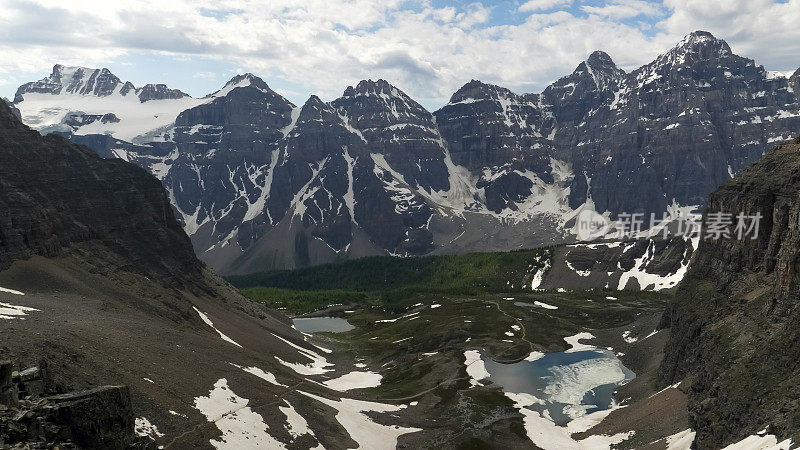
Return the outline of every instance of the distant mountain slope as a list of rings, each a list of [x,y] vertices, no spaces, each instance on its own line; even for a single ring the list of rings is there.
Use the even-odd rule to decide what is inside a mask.
[[[473,80],[461,87],[444,107],[432,114],[386,80],[367,80],[347,88],[341,97],[326,103],[315,97],[298,108],[251,74],[236,76],[219,91],[200,100],[184,98],[147,101],[138,105],[189,103],[184,111],[137,128],[135,139],[109,125],[104,128],[112,137],[96,134],[105,114],[117,115],[112,105],[93,111],[92,124],[58,128],[105,156],[117,156],[146,168],[162,180],[200,258],[224,273],[245,273],[277,268],[290,268],[373,255],[410,255],[510,250],[572,240],[575,215],[582,209],[593,209],[617,219],[619,213],[642,213],[647,227],[651,213],[660,219],[666,210],[703,205],[709,192],[757,159],[769,147],[800,132],[800,71],[790,76],[769,73],[753,61],[733,54],[728,44],[705,32],[694,32],[651,63],[627,74],[604,52],[594,52],[572,72],[538,94],[518,95],[504,88]],[[65,84],[59,68],[47,79],[23,86],[17,104],[26,122],[45,132],[51,129],[37,121],[37,111],[49,111],[48,102],[59,111],[80,110],[85,102],[113,97],[114,87],[99,89],[82,74],[77,83]]]
[[[720,448],[744,436],[755,434],[765,429],[783,438],[792,438],[796,442],[800,434],[800,389],[797,381],[800,377],[800,328],[798,255],[800,251],[798,220],[800,216],[800,138],[770,151],[755,164],[725,184],[710,196],[707,211],[717,213],[763,215],[757,239],[738,239],[735,232],[731,238],[701,241],[695,260],[663,320],[671,329],[671,338],[667,346],[661,372],[665,385],[684,379],[691,384],[689,408],[691,425],[697,432],[697,448]],[[710,220],[707,214],[705,221],[707,227]]]

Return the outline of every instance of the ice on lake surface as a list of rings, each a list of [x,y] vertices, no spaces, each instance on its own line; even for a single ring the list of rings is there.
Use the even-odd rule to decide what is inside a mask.
[[[597,349],[580,351],[543,354],[539,359],[521,361],[514,364],[502,364],[486,359],[485,366],[490,381],[501,386],[505,392],[530,394],[539,400],[528,408],[540,412],[544,417],[548,417],[557,425],[563,425],[574,419],[593,412],[611,408],[614,404],[613,393],[618,386],[626,383],[634,378],[635,374],[623,365],[613,352]]]
[[[331,317],[314,317],[312,318],[299,318],[293,319],[293,324],[297,330],[305,333],[328,332],[345,332],[356,328],[343,318]]]

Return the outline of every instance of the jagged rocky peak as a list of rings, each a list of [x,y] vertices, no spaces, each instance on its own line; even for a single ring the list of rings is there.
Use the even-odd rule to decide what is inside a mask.
[[[222,89],[209,96],[214,97],[221,97],[226,95],[235,89],[251,86],[266,93],[273,93],[278,96],[268,85],[263,79],[251,73],[237,74],[227,82]]]
[[[494,100],[517,97],[517,95],[508,89],[503,87],[487,83],[477,80],[471,80],[454,93],[451,97],[449,104],[461,103],[478,100]]]
[[[37,93],[57,95],[62,94],[72,94],[106,96],[111,95],[122,83],[120,79],[114,75],[107,69],[95,69],[84,67],[56,64],[53,68],[52,73],[47,77],[35,82],[26,83],[19,88],[15,96],[15,102],[22,101],[24,93]]]
[[[357,128],[362,130],[373,129],[406,123],[411,123],[431,127],[433,123],[432,115],[422,106],[401,90],[383,79],[375,80],[362,80],[355,87],[351,86],[346,89],[342,97],[333,101],[332,105]]]
[[[611,87],[616,87],[625,76],[625,72],[617,66],[611,57],[606,53],[602,51],[594,51],[586,61],[580,64],[585,67],[588,73],[592,78],[596,86],[601,90]]]
[[[181,99],[179,98],[189,97],[189,95],[177,89],[170,89],[164,84],[148,84],[138,90],[138,96],[141,102],[143,103],[150,100],[175,99]]]
[[[49,76],[41,80],[24,84],[17,91],[14,102],[19,103],[24,101],[24,95],[30,93],[57,95],[64,94],[87,95],[105,97],[115,94],[126,96],[130,94],[136,95],[142,103],[151,100],[178,99],[190,96],[177,89],[171,89],[163,84],[148,84],[138,89],[130,82],[123,82],[106,68],[98,69],[76,66],[67,66],[57,63]]]
[[[680,66],[690,66],[699,61],[713,61],[733,56],[733,53],[729,45],[723,40],[717,38],[710,33],[705,31],[695,31],[682,39],[675,47],[665,54],[658,58],[657,63],[667,63]]]

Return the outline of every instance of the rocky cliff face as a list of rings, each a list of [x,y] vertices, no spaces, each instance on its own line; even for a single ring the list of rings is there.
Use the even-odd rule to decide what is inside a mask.
[[[201,265],[194,257],[190,243],[176,220],[168,198],[159,182],[144,170],[118,160],[102,160],[91,150],[54,135],[42,136],[22,124],[5,104],[0,104],[0,206],[4,213],[0,219],[0,270],[7,268],[13,261],[28,258],[33,255],[54,256],[73,244],[90,241],[98,241],[129,261],[139,273],[176,282],[186,282],[201,272]]]
[[[148,169],[163,182],[199,256],[220,271],[237,273],[306,265],[376,254],[410,255],[532,247],[572,239],[570,232],[576,211],[589,208],[614,217],[623,212],[661,215],[672,208],[704,205],[709,193],[762,155],[767,148],[800,132],[800,72],[788,78],[771,74],[751,60],[734,55],[726,43],[705,32],[695,32],[648,65],[627,74],[606,53],[596,52],[540,94],[516,94],[504,88],[473,80],[454,93],[448,104],[432,115],[402,91],[384,80],[360,82],[329,103],[312,97],[303,107],[296,107],[252,74],[236,76],[221,90],[200,100],[163,94],[166,99],[148,101],[126,111],[148,112],[151,105],[174,111],[132,131],[126,125],[127,117],[106,107],[80,108],[91,98],[109,98],[122,92],[107,96],[93,76],[117,87],[111,76],[57,67],[49,78],[21,87],[19,106],[25,121],[46,132],[40,107],[57,97],[59,108],[79,110],[59,118],[58,129],[102,154],[126,159]],[[62,93],[79,91],[79,101]]]
[[[796,381],[800,375],[800,347],[796,344],[800,338],[800,302],[800,194],[800,138],[770,151],[758,162],[724,185],[710,196],[704,222],[707,230],[710,222],[708,213],[720,212],[733,214],[763,215],[757,239],[739,239],[735,232],[731,238],[703,241],[673,304],[665,316],[665,325],[671,326],[671,337],[661,369],[663,379],[669,384],[685,378],[691,384],[689,409],[692,428],[697,430],[697,445],[701,448],[717,448],[768,427],[771,433],[786,437],[797,437],[800,432],[799,388]]]

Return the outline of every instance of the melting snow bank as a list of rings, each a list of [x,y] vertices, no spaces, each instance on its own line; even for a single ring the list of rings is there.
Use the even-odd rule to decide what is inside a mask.
[[[406,428],[395,425],[385,425],[374,422],[364,412],[394,412],[404,409],[406,405],[391,405],[343,398],[338,401],[332,400],[302,391],[296,391],[299,393],[316,400],[336,410],[336,419],[349,434],[352,439],[357,442],[360,448],[372,450],[395,450],[398,437],[405,434],[423,430],[416,428]]]
[[[546,272],[550,269],[551,265],[551,261],[549,255],[545,255],[541,256],[537,256],[534,260],[538,263],[542,263],[542,258],[546,258],[543,263],[542,267],[538,268],[531,281],[530,289],[534,291],[539,290],[539,288],[543,282],[543,278]]]
[[[211,446],[220,449],[262,448],[266,449],[285,448],[284,444],[274,438],[267,433],[268,427],[263,421],[263,417],[248,407],[249,400],[236,395],[228,386],[226,378],[222,378],[216,382],[208,396],[195,398],[194,405],[210,422],[214,422],[223,435],[219,440],[210,439]]]
[[[752,435],[738,442],[725,447],[723,450],[789,450],[792,446],[792,439],[787,439],[779,443],[775,435]]]
[[[592,339],[595,337],[590,333],[586,332],[582,332],[572,336],[566,337],[563,339],[572,347],[565,352],[575,352],[579,351],[592,350],[596,349],[596,347],[592,345],[579,343],[579,341],[585,339]]]
[[[534,301],[533,304],[536,306],[546,309],[555,310],[559,308],[556,306],[550,305],[546,303],[538,301]]]
[[[24,316],[26,316],[28,312],[39,312],[40,310],[33,308],[21,306],[14,305],[6,303],[0,302],[0,320],[23,319],[24,321]]]
[[[289,387],[278,382],[276,378],[272,373],[266,372],[261,369],[257,367],[245,367],[230,363],[231,365],[255,376],[274,385],[278,386]]]
[[[9,294],[20,295],[25,295],[25,294],[19,291],[14,290],[1,287],[0,288],[0,292],[11,293]]]
[[[242,346],[216,328],[213,323],[207,315],[199,310],[195,306],[193,308],[198,314],[202,321],[215,330],[223,340],[237,346],[241,348]]]
[[[618,444],[631,437],[633,432],[620,433],[612,436],[599,435],[591,436],[579,441],[573,439],[571,435],[585,431],[603,420],[612,410],[606,410],[597,412],[572,421],[562,428],[550,420],[544,417],[540,413],[526,408],[542,401],[528,394],[520,394],[506,393],[506,396],[515,402],[515,406],[524,417],[524,425],[529,438],[536,446],[545,450],[582,449],[607,449],[614,445]]]
[[[466,369],[467,374],[470,376],[470,382],[472,386],[481,386],[484,385],[478,381],[490,377],[490,373],[486,370],[484,361],[481,358],[480,352],[476,350],[469,350],[464,352]]]
[[[306,349],[279,336],[272,333],[272,335],[294,348],[303,356],[311,360],[311,363],[307,364],[303,364],[287,362],[276,356],[275,359],[282,364],[290,368],[299,374],[307,376],[312,375],[319,375],[334,370],[326,368],[335,365],[328,362],[326,358],[311,350]]]
[[[666,442],[667,450],[690,450],[696,436],[696,432],[691,429],[687,429],[662,439],[653,442],[652,444],[665,440]]]
[[[365,372],[354,371],[337,378],[323,382],[324,385],[334,390],[342,392],[357,389],[376,387],[381,384],[382,376],[379,374],[371,371]]]

